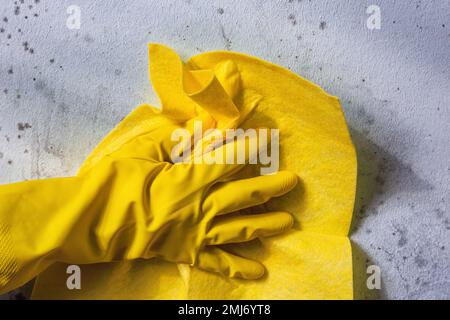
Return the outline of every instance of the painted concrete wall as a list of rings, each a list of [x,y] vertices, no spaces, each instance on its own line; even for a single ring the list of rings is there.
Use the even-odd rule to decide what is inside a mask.
[[[87,154],[114,125],[137,105],[144,102],[159,104],[147,77],[147,42],[159,42],[171,46],[186,58],[199,52],[222,49],[245,52],[282,65],[313,81],[341,99],[359,155],[360,179],[352,238],[368,256],[367,264],[380,265],[383,280],[380,296],[384,298],[450,298],[450,214],[449,210],[450,152],[450,1],[393,1],[389,0],[367,1],[296,0],[286,1],[159,1],[16,0],[0,2],[0,183],[73,174]],[[381,30],[368,30],[366,8],[374,3],[381,9]],[[66,28],[67,9],[72,4],[81,8],[81,25],[79,30]]]

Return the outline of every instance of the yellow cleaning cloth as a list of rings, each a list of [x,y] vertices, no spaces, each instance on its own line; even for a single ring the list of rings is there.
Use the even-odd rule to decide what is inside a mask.
[[[118,262],[81,266],[82,290],[70,290],[66,288],[67,265],[55,264],[37,278],[32,297],[36,299],[353,299],[352,253],[348,234],[352,216],[356,186],[356,155],[338,99],[327,94],[319,87],[283,68],[250,56],[229,52],[209,52],[192,57],[185,65],[169,47],[150,45],[150,74],[153,85],[161,100],[162,108],[174,118],[184,122],[197,116],[210,119],[211,125],[221,129],[232,127],[251,128],[266,127],[280,129],[280,170],[287,169],[296,173],[301,180],[296,188],[284,198],[270,200],[265,209],[291,212],[296,218],[294,231],[282,236],[261,240],[254,240],[246,245],[228,245],[227,250],[262,262],[268,270],[262,279],[251,281],[226,278],[183,265],[176,265],[155,259]],[[141,106],[124,119],[98,146],[83,165],[81,172],[88,169],[105,155],[116,150],[127,141],[147,132],[152,124],[152,114],[146,106]]]

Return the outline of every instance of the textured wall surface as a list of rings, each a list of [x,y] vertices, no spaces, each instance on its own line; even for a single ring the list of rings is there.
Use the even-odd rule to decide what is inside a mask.
[[[148,102],[158,106],[158,100],[149,83],[147,72],[147,42],[159,42],[169,45],[185,57],[204,51],[223,49],[248,53],[284,66],[321,86],[341,99],[359,155],[359,176],[358,197],[351,237],[367,255],[367,264],[375,264],[381,267],[382,287],[379,296],[383,298],[450,298],[450,159],[450,1],[389,1],[326,1],[312,0],[260,1],[174,1],[0,0],[0,183],[74,174],[84,158],[108,131],[138,104]],[[368,5],[379,5],[381,12],[381,30],[369,30],[366,25]],[[76,4],[81,10],[81,29],[70,29],[66,26],[67,8]]]

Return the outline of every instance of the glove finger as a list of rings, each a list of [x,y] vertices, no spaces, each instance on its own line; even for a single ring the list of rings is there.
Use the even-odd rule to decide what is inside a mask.
[[[290,191],[296,186],[298,179],[294,173],[287,171],[282,171],[273,175],[261,176],[222,183],[215,186],[215,187],[205,199],[202,205],[203,212],[214,212],[215,216],[236,211],[265,203],[271,198],[280,196]]]
[[[284,212],[269,212],[261,214],[249,215],[226,216],[216,219],[207,233],[205,239],[207,245],[214,245],[232,243],[237,243],[249,241],[258,237],[266,237],[271,236],[285,232],[293,226],[294,220],[291,214]]]
[[[238,256],[225,251],[217,247],[212,246],[203,248],[200,252],[195,266],[205,271],[218,273],[224,276],[252,280],[257,279],[263,276],[265,272],[264,266],[259,262]]]
[[[260,145],[257,134],[242,137],[241,138],[231,141],[211,151],[205,153],[195,152],[195,154],[201,156],[195,156],[187,166],[189,166],[188,170],[192,170],[192,176],[199,179],[199,181],[203,181],[205,185],[222,181],[244,168],[247,163],[257,164],[258,153],[268,146],[266,144]],[[235,155],[230,160],[226,157],[230,155]],[[186,168],[181,169],[186,171]]]

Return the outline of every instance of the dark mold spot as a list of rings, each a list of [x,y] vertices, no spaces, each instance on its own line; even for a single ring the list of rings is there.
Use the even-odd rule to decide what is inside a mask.
[[[4,28],[0,28],[0,33],[4,33],[5,29]]]
[[[366,110],[363,108],[358,108],[357,113],[358,118],[359,118],[362,120],[369,126],[373,125],[375,123],[375,119],[372,115],[368,114]],[[338,79],[341,80],[343,79],[339,79],[339,76]],[[365,81],[363,78],[363,82]]]
[[[38,79],[35,83],[34,81],[34,88],[38,91],[40,91],[45,98],[53,103],[55,103],[56,99],[55,98],[55,93],[54,89],[47,87],[47,84],[43,81]]]
[[[35,85],[35,89],[38,90],[43,90],[46,86],[46,84],[42,81],[40,80],[36,82]]]
[[[8,68],[8,72],[7,70],[8,74],[13,74],[13,69],[11,66],[9,70]]]
[[[4,17],[3,20],[6,24],[8,22],[8,18],[6,17]]]
[[[442,210],[443,209],[437,208],[433,211],[436,213],[437,218],[442,218],[444,215],[444,211]]]
[[[376,183],[380,186],[384,186],[385,184],[385,180],[379,173],[375,178]]]
[[[425,267],[428,263],[428,261],[423,258],[423,257],[419,255],[414,258],[414,261],[419,268],[421,268]]]
[[[450,230],[450,221],[447,217],[444,221],[444,223],[446,230]]]
[[[398,241],[398,247],[403,247],[407,244],[407,240],[408,241],[406,236],[407,232],[406,228],[401,227],[397,226],[394,226],[396,233],[394,233],[394,236],[397,232],[400,236],[400,238]]]
[[[297,23],[297,21],[294,14],[290,14],[288,17],[288,20],[293,24],[291,25],[296,25]]]
[[[224,12],[224,9],[222,8],[218,8],[217,11],[221,16]]]
[[[87,34],[83,37],[84,41],[87,41],[85,42],[90,43],[94,42],[94,40],[91,35]]]
[[[14,12],[15,15],[19,15],[20,13],[20,7],[18,6],[16,6]]]
[[[322,30],[324,30],[326,27],[326,23],[327,22],[324,21],[320,22],[319,28]]]
[[[26,129],[32,128],[32,127],[29,123],[25,123],[19,122],[17,125],[18,130],[20,131],[24,131]]]
[[[50,63],[54,63],[55,59],[53,58],[49,60]]]
[[[232,41],[226,36],[225,31],[223,26],[221,26],[221,34],[223,39],[225,43],[225,46],[227,50],[231,50]]]
[[[8,160],[7,162],[10,166],[13,162],[12,160]]]

